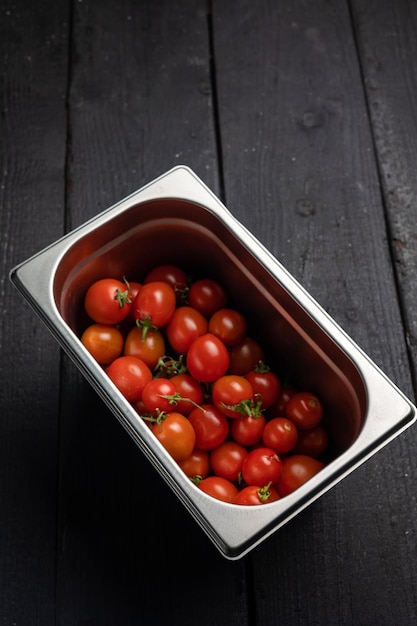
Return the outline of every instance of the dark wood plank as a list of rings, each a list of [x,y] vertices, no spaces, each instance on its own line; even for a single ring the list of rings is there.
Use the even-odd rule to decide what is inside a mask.
[[[89,387],[66,360],[63,393],[63,422],[61,434],[61,456],[60,551],[58,565],[58,616],[60,624],[88,623],[113,624],[209,624],[248,623],[244,564],[227,562],[223,559]],[[69,111],[71,160],[68,226],[78,224],[179,162],[189,165],[213,188],[218,187],[216,153],[210,86],[210,56],[205,2],[109,2],[75,3],[71,94]]]
[[[0,207],[0,263],[1,283],[0,378],[0,621],[4,624],[55,624],[56,514],[59,412],[60,355],[56,343],[8,281],[8,272],[13,266],[55,239],[63,232],[65,190],[64,186],[66,129],[65,106],[67,73],[68,11],[65,3],[57,4],[44,0],[33,4],[18,0],[12,3],[2,3],[0,10],[0,68],[2,101],[0,117]]]
[[[364,82],[370,114],[389,227],[389,234],[407,326],[407,339],[415,371],[417,360],[417,317],[415,304],[417,300],[417,221],[416,217],[417,193],[415,186],[415,166],[417,155],[417,117],[415,105],[415,98],[417,91],[417,77],[415,61],[417,50],[417,7],[415,3],[404,0],[393,3],[366,2],[354,1],[352,5]]]
[[[341,1],[334,3],[318,2],[213,4],[214,43],[226,201],[229,207],[313,294],[334,317],[408,394],[412,389],[400,312],[392,269],[377,168],[348,5]],[[410,431],[389,446],[258,549],[252,558],[257,624],[344,623],[414,623],[417,613],[416,580],[413,512],[415,508],[415,461],[410,458]]]

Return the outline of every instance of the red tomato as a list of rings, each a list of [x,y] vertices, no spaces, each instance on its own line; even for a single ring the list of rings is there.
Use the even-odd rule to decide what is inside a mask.
[[[265,485],[269,483],[276,483],[281,475],[283,465],[281,460],[275,451],[270,448],[263,447],[255,449],[248,453],[242,465],[242,475],[245,482],[249,485]]]
[[[190,457],[194,449],[195,441],[195,435],[193,427],[187,418],[181,414],[176,412],[167,413],[162,420],[153,424],[152,431],[156,437],[176,462],[183,461]]]
[[[152,379],[152,373],[149,367],[143,361],[132,356],[121,356],[114,360],[109,366],[106,371],[109,377],[126,399],[131,402],[135,402],[140,400],[144,388]]]
[[[225,290],[217,281],[208,278],[198,280],[191,285],[189,290],[188,299],[190,306],[195,308],[207,317],[211,317],[218,309],[225,307],[227,300],[227,296]]]
[[[264,445],[274,450],[278,453],[283,454],[293,450],[298,440],[298,431],[294,423],[289,419],[282,417],[277,417],[267,422],[264,429],[262,437]]]
[[[133,304],[135,315],[138,325],[144,328],[160,328],[165,326],[171,318],[175,310],[176,304],[176,297],[173,288],[167,283],[159,281],[147,283],[139,290]]]
[[[81,337],[81,341],[86,348],[97,362],[103,365],[109,364],[122,353],[124,340],[122,334],[116,327],[109,325],[93,324],[84,331]]]
[[[239,311],[228,308],[224,308],[216,311],[211,317],[209,321],[209,331],[222,340],[227,347],[232,346],[240,342],[246,336],[247,325],[245,317]]]
[[[175,291],[177,302],[181,301],[182,297],[186,294],[188,281],[186,273],[180,268],[174,265],[167,264],[165,265],[161,265],[154,268],[145,276],[144,283],[159,281],[168,283]]]
[[[189,349],[186,358],[186,363],[190,374],[197,380],[204,383],[210,383],[224,375],[228,368],[229,364],[229,355],[226,346],[216,337],[210,333],[207,333],[194,340]]]
[[[314,395],[308,392],[299,392],[290,398],[286,406],[286,416],[294,422],[298,429],[303,430],[312,428],[318,425],[323,416],[323,409],[320,400]]]
[[[245,414],[249,414],[254,401],[253,387],[245,377],[234,375],[226,375],[216,379],[212,388],[212,400],[215,406],[228,417],[233,418],[238,418]]]
[[[210,471],[210,467],[209,452],[195,448],[190,456],[186,459],[178,463],[180,467],[188,477],[199,481],[207,476]]]
[[[291,455],[283,460],[283,467],[281,475],[275,486],[281,496],[286,496],[294,491],[309,480],[323,468],[324,464],[316,459],[313,458],[306,455]]]
[[[196,405],[202,405],[203,401],[203,389],[199,382],[189,375],[184,373],[185,374],[178,374],[171,377],[170,380],[175,386],[178,393],[184,400],[179,401],[176,406],[177,411],[187,416],[194,409]]]
[[[246,448],[235,442],[231,441],[225,441],[212,451],[211,450],[210,459],[211,466],[214,474],[235,482],[239,481],[243,463],[248,454],[248,452]]]
[[[307,455],[316,458],[320,456],[327,448],[329,440],[329,436],[326,428],[321,424],[319,424],[315,427],[308,430],[299,430],[298,441],[294,449],[294,453]]]
[[[259,362],[265,360],[265,355],[263,349],[260,344],[250,337],[246,336],[243,340],[229,349],[230,363],[228,373],[240,375],[244,376],[245,375],[256,367]]]
[[[129,312],[131,305],[129,297],[129,292],[127,284],[112,278],[104,278],[93,283],[88,289],[85,296],[84,305],[86,311],[90,318],[96,322],[101,324],[110,325],[117,324],[126,318]]]
[[[244,505],[257,505],[266,504],[281,499],[275,487],[268,485],[264,487],[254,486],[248,486],[239,491],[234,501],[235,504]]]
[[[275,404],[278,400],[280,393],[280,381],[277,375],[266,366],[264,364],[260,364],[253,370],[247,373],[245,377],[249,380],[252,385],[255,395],[259,395],[262,400],[262,409],[266,410]]]
[[[229,432],[229,424],[225,416],[214,406],[210,404],[204,404],[199,408],[194,408],[191,412],[188,417],[194,428],[196,435],[196,447],[205,450],[211,450],[221,444],[226,438]]]
[[[142,394],[142,400],[147,411],[153,415],[157,415],[160,412],[171,412],[173,407],[172,397],[176,392],[176,386],[170,379],[162,378],[154,378],[147,383],[143,389]]]
[[[152,370],[157,364],[159,359],[165,355],[165,343],[164,338],[160,331],[151,329],[149,329],[144,337],[141,329],[135,326],[129,331],[125,341],[124,352],[125,355],[137,356],[136,357],[142,359]]]
[[[238,488],[233,483],[226,479],[219,476],[210,476],[198,483],[198,488],[207,494],[219,500],[230,503],[233,503],[238,492]]]
[[[262,415],[254,416],[248,415],[231,421],[230,432],[233,440],[245,446],[252,446],[258,443],[261,439],[265,427],[266,421],[265,417]]]
[[[198,337],[206,333],[208,328],[208,323],[206,319],[198,310],[188,306],[183,306],[177,308],[173,314],[167,326],[166,331],[168,340],[173,349],[179,354],[183,354],[187,352],[192,342]]]

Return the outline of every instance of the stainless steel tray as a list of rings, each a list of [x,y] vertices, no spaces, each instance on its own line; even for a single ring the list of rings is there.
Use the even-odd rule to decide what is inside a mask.
[[[171,170],[13,269],[10,275],[12,282],[28,301],[62,346],[223,555],[231,560],[240,558],[306,507],[410,425],[416,418],[416,408],[286,270],[226,208],[188,167],[179,166]],[[302,387],[315,391],[323,399],[332,443],[332,458],[324,469],[294,493],[266,506],[244,507],[224,503],[207,496],[190,481],[157,441],[137,413],[115,388],[103,370],[91,357],[79,340],[79,331],[84,322],[82,302],[86,289],[92,281],[108,275],[133,277],[161,263],[171,263],[174,258],[177,264],[196,269],[220,280],[248,318],[257,320],[258,339],[266,344],[278,369],[283,361],[287,372]]]

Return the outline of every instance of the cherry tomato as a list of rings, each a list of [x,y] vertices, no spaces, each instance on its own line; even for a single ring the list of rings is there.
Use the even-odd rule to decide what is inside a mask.
[[[319,472],[324,466],[324,464],[318,460],[306,455],[291,455],[283,460],[283,467],[281,475],[275,486],[281,496],[285,496],[293,492]]]
[[[159,330],[149,329],[144,337],[141,329],[134,325],[129,332],[125,340],[124,353],[126,355],[136,356],[142,360],[152,369],[155,367],[161,357],[165,356],[165,341],[163,336]]]
[[[177,390],[175,384],[170,379],[162,378],[153,378],[144,386],[142,393],[142,400],[147,411],[153,415],[155,415],[159,412],[168,412],[172,411],[174,405],[172,399]]]
[[[176,406],[177,411],[187,416],[194,409],[196,405],[202,405],[203,401],[203,390],[201,384],[188,374],[184,373],[172,376],[170,380],[175,386],[178,393],[184,400],[179,401]]]
[[[168,283],[173,288],[176,295],[177,302],[180,302],[187,291],[187,287],[188,281],[186,273],[180,268],[174,265],[167,264],[158,266],[149,271],[144,280],[144,283],[159,281]]]
[[[263,415],[253,416],[249,415],[231,420],[230,431],[233,440],[245,446],[252,446],[258,443],[261,439],[267,421]]]
[[[239,311],[228,308],[224,308],[216,311],[211,317],[209,321],[209,331],[222,340],[227,347],[232,346],[240,342],[245,337],[247,329],[247,323],[245,317]]]
[[[128,401],[133,402],[140,400],[144,388],[152,379],[152,373],[149,367],[143,361],[132,356],[120,356],[109,365],[106,371],[108,376]]]
[[[152,431],[156,437],[175,461],[183,461],[190,457],[194,449],[195,441],[195,435],[193,427],[187,418],[181,414],[176,412],[167,413],[162,420],[153,424]]]
[[[320,456],[326,449],[328,445],[329,439],[328,430],[321,424],[319,424],[315,427],[308,430],[300,430],[297,443],[294,449],[294,453],[307,455],[316,458]]]
[[[131,305],[129,298],[129,292],[127,284],[112,278],[104,278],[93,283],[88,289],[85,296],[84,305],[86,311],[90,318],[98,323],[108,325],[117,324],[126,318],[129,312]]]
[[[264,445],[274,450],[278,453],[283,454],[293,450],[298,440],[298,431],[294,423],[289,419],[282,417],[276,417],[266,423],[262,437]]]
[[[212,450],[221,444],[226,438],[229,432],[229,424],[225,416],[214,406],[210,404],[204,404],[199,408],[194,408],[191,412],[188,417],[194,428],[196,435],[196,447],[205,450]]]
[[[250,485],[239,491],[234,501],[234,504],[245,505],[259,505],[268,503],[279,500],[280,496],[274,486],[270,485],[262,487]]]
[[[243,463],[248,454],[248,452],[246,448],[235,442],[231,441],[225,441],[212,451],[211,450],[210,459],[211,466],[214,474],[235,482],[239,481]]]
[[[167,326],[166,331],[168,340],[173,349],[179,354],[183,354],[187,352],[192,342],[198,337],[206,333],[208,328],[208,323],[205,317],[195,308],[188,306],[183,306],[177,308],[173,314]]]
[[[233,418],[238,418],[249,413],[250,409],[254,401],[253,389],[251,384],[245,377],[234,375],[225,375],[215,380],[212,389],[212,400],[215,406],[228,417]]]
[[[229,355],[226,346],[216,337],[210,333],[207,333],[194,340],[189,349],[186,358],[186,363],[190,374],[199,381],[205,383],[210,383],[224,375],[228,368],[229,364]]]
[[[110,363],[122,353],[124,341],[121,332],[115,327],[110,325],[92,324],[84,331],[80,340],[93,357],[99,364],[106,365]]]
[[[171,318],[175,310],[176,304],[176,297],[173,288],[167,283],[159,281],[143,284],[136,297],[133,304],[136,319],[144,328],[151,327],[161,328],[165,326]]]
[[[265,485],[269,483],[276,483],[281,475],[283,465],[282,461],[278,455],[272,448],[261,447],[250,451],[244,460],[242,467],[242,475],[245,482],[249,485]]]
[[[198,483],[198,488],[207,494],[219,500],[230,503],[233,503],[238,492],[238,488],[231,481],[219,476],[210,476]]]
[[[259,343],[250,337],[247,336],[237,344],[229,348],[230,362],[228,373],[240,375],[244,376],[245,375],[256,367],[259,362],[265,360],[264,350]]]
[[[252,385],[255,395],[259,395],[262,400],[262,409],[266,410],[275,404],[278,400],[280,393],[280,381],[277,375],[261,362],[254,370],[247,373],[245,377],[249,380]]]
[[[190,479],[200,479],[204,478],[210,473],[210,467],[209,452],[195,448],[192,453],[188,458],[183,461],[179,461],[179,466]]]
[[[323,409],[320,401],[314,394],[307,392],[299,392],[290,398],[286,406],[286,416],[294,422],[298,429],[302,430],[306,429],[310,429],[318,425],[323,416]]]
[[[227,300],[227,296],[223,287],[216,281],[212,279],[206,278],[198,280],[191,285],[189,290],[188,299],[190,306],[195,308],[207,317],[210,317],[218,310],[225,307]]]

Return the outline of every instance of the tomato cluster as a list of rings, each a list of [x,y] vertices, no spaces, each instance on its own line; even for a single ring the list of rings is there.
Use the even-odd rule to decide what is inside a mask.
[[[147,423],[155,436],[190,479],[202,490],[213,497],[233,504],[254,505],[272,502],[292,492],[323,468],[323,455],[328,445],[328,433],[323,423],[323,407],[319,398],[312,393],[282,384],[277,374],[266,365],[264,348],[248,332],[248,322],[243,314],[229,304],[227,292],[218,281],[208,277],[190,281],[184,269],[173,265],[160,265],[149,272],[141,283],[105,278],[92,283],[85,296],[84,306],[90,322],[81,335],[82,343],[125,397]]]

